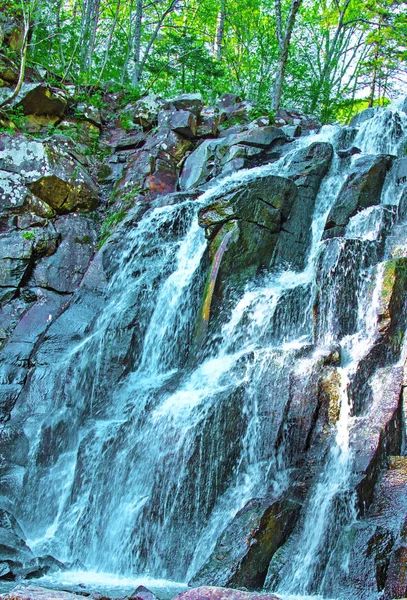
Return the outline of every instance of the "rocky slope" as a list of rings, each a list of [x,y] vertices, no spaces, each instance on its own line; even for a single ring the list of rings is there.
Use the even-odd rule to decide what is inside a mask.
[[[259,364],[254,345],[236,361],[236,370],[228,374],[237,387],[208,389],[215,402],[206,410],[179,468],[173,452],[157,468],[141,522],[159,524],[157,531],[138,524],[139,539],[129,551],[138,568],[160,568],[167,577],[186,577],[199,537],[242,462],[250,434],[259,441],[255,450],[265,472],[273,468],[285,473],[285,484],[259,486],[218,532],[214,547],[189,575],[193,586],[212,585],[253,590],[279,588],[296,552],[315,483],[321,475],[340,420],[345,377],[349,377],[353,422],[350,432],[351,459],[345,496],[353,497],[359,518],[351,528],[336,496],[329,507],[357,541],[348,572],[333,579],[327,566],[339,556],[345,535],[339,524],[306,592],[325,590],[339,598],[348,589],[394,599],[406,594],[405,504],[403,339],[407,323],[406,237],[407,164],[402,145],[407,113],[365,110],[347,128],[314,138],[321,126],[311,117],[283,110],[271,125],[266,117],[252,119],[253,107],[226,93],[214,108],[206,106],[197,94],[165,100],[150,97],[120,107],[121,97],[106,94],[97,107],[69,98],[69,90],[56,90],[41,84],[26,84],[15,103],[22,118],[20,130],[0,132],[0,335],[0,474],[1,480],[0,579],[31,578],[66,567],[53,547],[48,555],[29,548],[16,517],[36,534],[42,523],[53,523],[63,500],[74,508],[82,497],[89,500],[78,540],[68,526],[74,514],[67,511],[61,537],[70,536],[71,557],[86,562],[87,554],[95,550],[93,535],[105,536],[103,519],[114,521],[116,498],[109,484],[109,464],[125,491],[138,467],[135,434],[143,428],[160,395],[164,397],[216,350],[226,323],[231,331],[234,311],[250,282],[285,269],[295,277],[307,272],[314,235],[316,205],[322,195],[329,196],[327,173],[337,187],[334,201],[322,215],[322,241],[315,259],[315,280],[305,280],[277,298],[266,327],[253,336],[267,340],[273,350]],[[132,412],[130,393],[112,414],[108,399],[144,362],[150,324],[161,298],[154,296],[175,269],[167,262],[178,248],[172,241],[186,237],[191,218],[206,234],[201,248],[198,229],[194,243],[198,255],[188,303],[180,303],[166,352],[154,363],[176,374],[150,395],[140,416]],[[346,339],[360,331],[360,281],[366,279],[366,304],[378,302],[377,316],[354,371],[348,371]],[[360,132],[379,117],[390,141],[378,152],[359,148]],[[64,479],[57,479],[62,460],[75,455],[74,470],[67,497],[63,496]],[[263,390],[256,397],[256,430],[252,434],[246,399],[253,381]],[[103,475],[103,509],[93,479],[94,463]],[[120,436],[102,436],[100,427],[120,421]],[[158,434],[178,448],[177,431],[169,426]],[[302,337],[307,341],[286,352],[284,342]],[[126,447],[126,473],[115,462]],[[116,309],[103,313],[111,289]],[[234,337],[234,353],[245,346],[244,338]],[[143,234],[143,245],[129,246],[129,240]],[[180,290],[189,273],[185,267],[177,284]],[[266,172],[263,166],[278,164],[278,172]],[[83,356],[94,356],[94,363],[83,366]],[[71,357],[56,370],[61,355]],[[195,506],[199,513],[189,522]],[[176,215],[165,221],[166,211]],[[179,480],[170,479],[171,468]],[[164,543],[173,549],[165,554]]]

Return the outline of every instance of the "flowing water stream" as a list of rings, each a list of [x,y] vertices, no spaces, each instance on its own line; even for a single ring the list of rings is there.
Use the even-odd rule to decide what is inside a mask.
[[[41,408],[25,424],[34,449],[24,487],[21,515],[30,545],[38,554],[49,552],[63,560],[79,560],[88,570],[187,582],[205,563],[225,527],[251,498],[280,497],[289,487],[293,470],[283,421],[293,377],[300,377],[305,388],[321,356],[335,344],[340,345],[340,410],[335,432],[325,460],[311,490],[290,548],[291,560],[283,565],[277,580],[270,573],[265,583],[283,596],[324,593],[325,570],[340,533],[333,520],[345,529],[357,518],[350,482],[352,455],[349,435],[354,419],[349,391],[357,366],[375,342],[382,267],[374,254],[381,231],[381,213],[376,206],[351,220],[345,237],[329,243],[320,242],[326,219],[356,156],[344,162],[336,156],[316,198],[311,240],[304,271],[274,270],[248,283],[204,354],[191,355],[193,333],[204,282],[206,241],[197,221],[197,210],[215,198],[266,173],[284,176],[296,151],[316,141],[327,141],[338,147],[342,128],[329,126],[316,135],[298,139],[278,162],[237,173],[219,182],[195,200],[185,199],[176,204],[148,211],[135,227],[129,227],[111,255],[111,277],[96,319],[90,314],[88,325],[64,352],[48,377]],[[397,153],[402,144],[407,120],[384,108],[360,127],[354,143],[365,153]],[[341,296],[341,278],[334,275],[344,269],[353,273],[353,298],[348,324],[338,336],[338,308]],[[314,336],[313,305],[322,283],[327,295],[322,307],[318,335]],[[394,197],[390,172],[383,194],[386,204]],[[345,239],[354,241],[350,260],[342,262],[347,250]],[[44,458],[46,443],[54,449],[51,461]],[[42,429],[36,426],[42,413]]]

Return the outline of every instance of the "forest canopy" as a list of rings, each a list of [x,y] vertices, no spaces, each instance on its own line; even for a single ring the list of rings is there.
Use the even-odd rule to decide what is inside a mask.
[[[50,84],[72,84],[110,91],[128,90],[136,98],[151,92],[166,96],[182,93],[200,92],[209,103],[223,92],[233,92],[255,103],[263,113],[277,110],[281,106],[295,107],[318,116],[324,122],[347,119],[363,107],[384,104],[402,92],[406,82],[407,38],[407,1],[403,0],[219,0],[13,0],[0,8],[0,36],[2,60],[17,68],[23,77],[27,66],[44,72]]]

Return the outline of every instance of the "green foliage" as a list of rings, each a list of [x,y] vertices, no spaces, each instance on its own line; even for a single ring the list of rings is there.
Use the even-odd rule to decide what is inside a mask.
[[[25,231],[21,233],[21,237],[22,237],[26,240],[27,240],[31,241],[35,239],[35,235],[34,232],[30,231]]]
[[[6,133],[11,134],[15,133],[15,129],[24,129],[29,119],[24,114],[23,108],[20,106],[4,110],[3,114],[5,123],[1,128],[0,126],[0,131]]]
[[[133,121],[131,114],[125,112],[121,112],[120,115],[120,123],[122,127],[125,131],[129,131],[135,129],[136,127]]]
[[[260,107],[250,118],[269,114],[271,91],[276,74],[281,67],[279,61],[281,50],[278,43],[274,0],[178,0],[171,5],[159,2],[143,3],[142,14],[136,15],[137,3],[132,0],[110,0],[63,2],[59,0],[24,0],[24,6],[30,6],[32,29],[28,54],[28,66],[46,68],[48,83],[60,87],[68,83],[82,89],[75,99],[100,109],[106,109],[104,92],[117,93],[122,108],[150,92],[166,97],[181,93],[200,92],[210,104],[223,92],[236,93]],[[317,2],[302,0],[290,41],[283,88],[282,105],[317,114],[323,122],[342,120],[360,107],[359,97],[367,98],[371,106],[379,98],[389,98],[405,79],[407,55],[407,0],[324,0]],[[23,15],[20,1],[10,0],[1,11],[6,17],[13,16],[17,22],[15,40],[4,44],[3,53],[18,66],[21,58],[18,46],[18,31]],[[281,0],[283,22],[287,18],[293,0]],[[224,33],[217,51],[219,17],[224,14]],[[10,120],[18,130],[23,126],[23,115],[16,113]],[[130,118],[124,117],[124,127],[129,130],[133,127]],[[140,35],[138,39],[136,23],[139,16]]]
[[[113,214],[106,218],[102,225],[100,236],[98,244],[98,250],[100,249],[111,235],[117,226],[125,217],[127,213],[124,211],[120,211],[120,212]]]

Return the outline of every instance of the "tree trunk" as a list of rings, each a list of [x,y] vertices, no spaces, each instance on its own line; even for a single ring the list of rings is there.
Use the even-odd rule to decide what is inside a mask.
[[[221,0],[220,11],[219,9],[217,20],[216,32],[214,41],[213,52],[214,57],[218,60],[222,59],[221,58],[223,42],[225,25],[226,4],[226,0]]]
[[[118,19],[121,2],[121,0],[117,0],[117,4],[114,18],[106,46],[103,62],[99,75],[97,85],[99,85],[103,75],[107,62],[112,42],[114,31],[115,31]]]
[[[141,47],[141,32],[142,26],[143,8],[143,4],[142,0],[137,0],[136,9],[136,13],[134,33],[134,44],[133,48],[134,48],[133,58],[134,64],[132,75],[132,86],[134,88],[138,86],[141,73],[140,57]]]
[[[285,73],[286,64],[286,60],[282,59],[279,60],[277,67],[277,71],[274,83],[272,104],[272,108],[276,113],[280,109],[282,93],[282,90]]]
[[[0,109],[10,104],[18,95],[21,89],[24,79],[25,72],[27,59],[28,43],[29,39],[31,19],[29,14],[24,13],[24,29],[22,45],[21,50],[21,58],[18,81],[14,90],[10,97],[9,97],[0,104]]]
[[[288,15],[286,20],[284,32],[283,33],[283,28],[281,6],[281,0],[275,0],[275,12],[277,27],[277,35],[279,46],[279,57],[277,65],[277,69],[272,92],[272,108],[276,113],[280,107],[284,80],[290,45],[292,35],[296,17],[302,2],[302,0],[292,0]]]
[[[373,54],[374,62],[373,71],[369,97],[368,102],[369,102],[368,106],[373,107],[374,102],[377,79],[378,70],[377,65],[379,53],[379,43],[377,40],[375,43],[374,56]],[[381,28],[381,24],[379,22],[378,31],[380,32]]]

